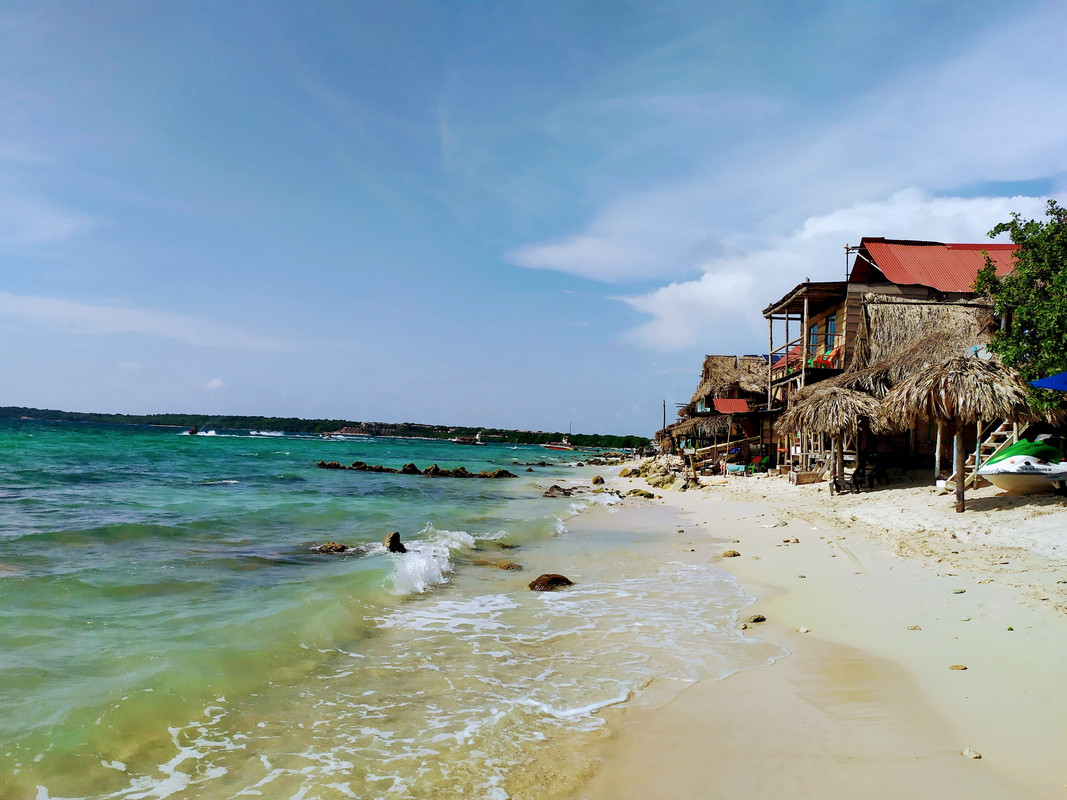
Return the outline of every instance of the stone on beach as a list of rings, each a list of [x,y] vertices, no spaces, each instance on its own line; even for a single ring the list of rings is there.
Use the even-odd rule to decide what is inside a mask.
[[[750,616],[747,620],[748,623],[761,623],[766,621],[765,615],[756,613]]]
[[[968,758],[973,759],[981,759],[982,755],[975,749],[968,747],[962,751],[962,755]]]
[[[535,591],[552,591],[558,588],[574,585],[572,581],[564,576],[559,574],[542,574],[528,585],[529,589]]]
[[[592,485],[602,485],[605,483],[605,479],[601,476],[598,475],[593,477],[591,481]]]
[[[722,558],[730,558],[739,557],[742,555],[738,551],[730,549],[722,553]]]
[[[382,544],[389,552],[396,553],[406,553],[407,550],[401,541],[400,534],[399,532],[392,532],[383,538]]]
[[[566,488],[556,485],[552,485],[549,489],[544,492],[543,497],[570,497],[573,493],[573,489]]]

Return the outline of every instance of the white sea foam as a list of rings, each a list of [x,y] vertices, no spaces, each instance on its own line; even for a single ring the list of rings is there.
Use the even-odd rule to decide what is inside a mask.
[[[406,553],[392,555],[395,562],[395,570],[392,576],[394,592],[403,595],[422,593],[433,586],[446,583],[454,568],[451,556],[455,550],[474,548],[475,538],[465,531],[438,530],[429,522],[414,538],[405,542]]]

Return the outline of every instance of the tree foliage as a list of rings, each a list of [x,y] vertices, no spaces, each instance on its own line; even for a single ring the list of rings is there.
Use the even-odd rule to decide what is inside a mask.
[[[997,276],[993,263],[987,254],[985,265],[977,275],[973,290],[991,296],[996,315],[1005,322],[994,335],[990,348],[1004,363],[1017,369],[1025,380],[1034,380],[1067,371],[1067,210],[1050,199],[1046,211],[1047,221],[1023,220],[1018,213],[1012,213],[1010,221],[998,224],[988,233],[991,238],[1006,232],[1017,246],[1014,270],[1003,276]],[[1046,410],[1063,402],[1063,393],[1033,389],[1032,403]]]

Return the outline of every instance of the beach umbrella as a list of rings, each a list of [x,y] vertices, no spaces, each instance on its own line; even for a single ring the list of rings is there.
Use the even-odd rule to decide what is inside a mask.
[[[805,396],[791,405],[775,424],[775,430],[780,435],[799,432],[822,433],[831,436],[834,442],[835,464],[835,478],[843,480],[843,438],[849,434],[856,435],[863,420],[877,419],[882,411],[877,399],[868,394],[834,385],[821,388],[816,384],[805,392]]]
[[[898,429],[912,428],[920,420],[935,422],[955,429],[956,510],[961,513],[965,508],[963,475],[965,459],[963,443],[963,430],[966,425],[996,419],[1019,421],[1033,418],[1034,414],[1027,401],[1028,389],[1016,371],[998,362],[960,355],[938,364],[930,365],[925,371],[910,376],[889,391],[882,402],[883,427]]]
[[[1030,385],[1041,388],[1064,392],[1067,392],[1067,372],[1062,372],[1055,375],[1037,380],[1029,381]]]

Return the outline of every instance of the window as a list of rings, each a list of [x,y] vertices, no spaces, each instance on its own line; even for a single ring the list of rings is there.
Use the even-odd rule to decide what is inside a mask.
[[[809,338],[808,347],[809,351],[813,351],[817,349],[818,337],[818,325],[816,324],[809,327]]]
[[[827,350],[833,349],[836,345],[836,315],[828,318],[827,323],[826,344]]]

